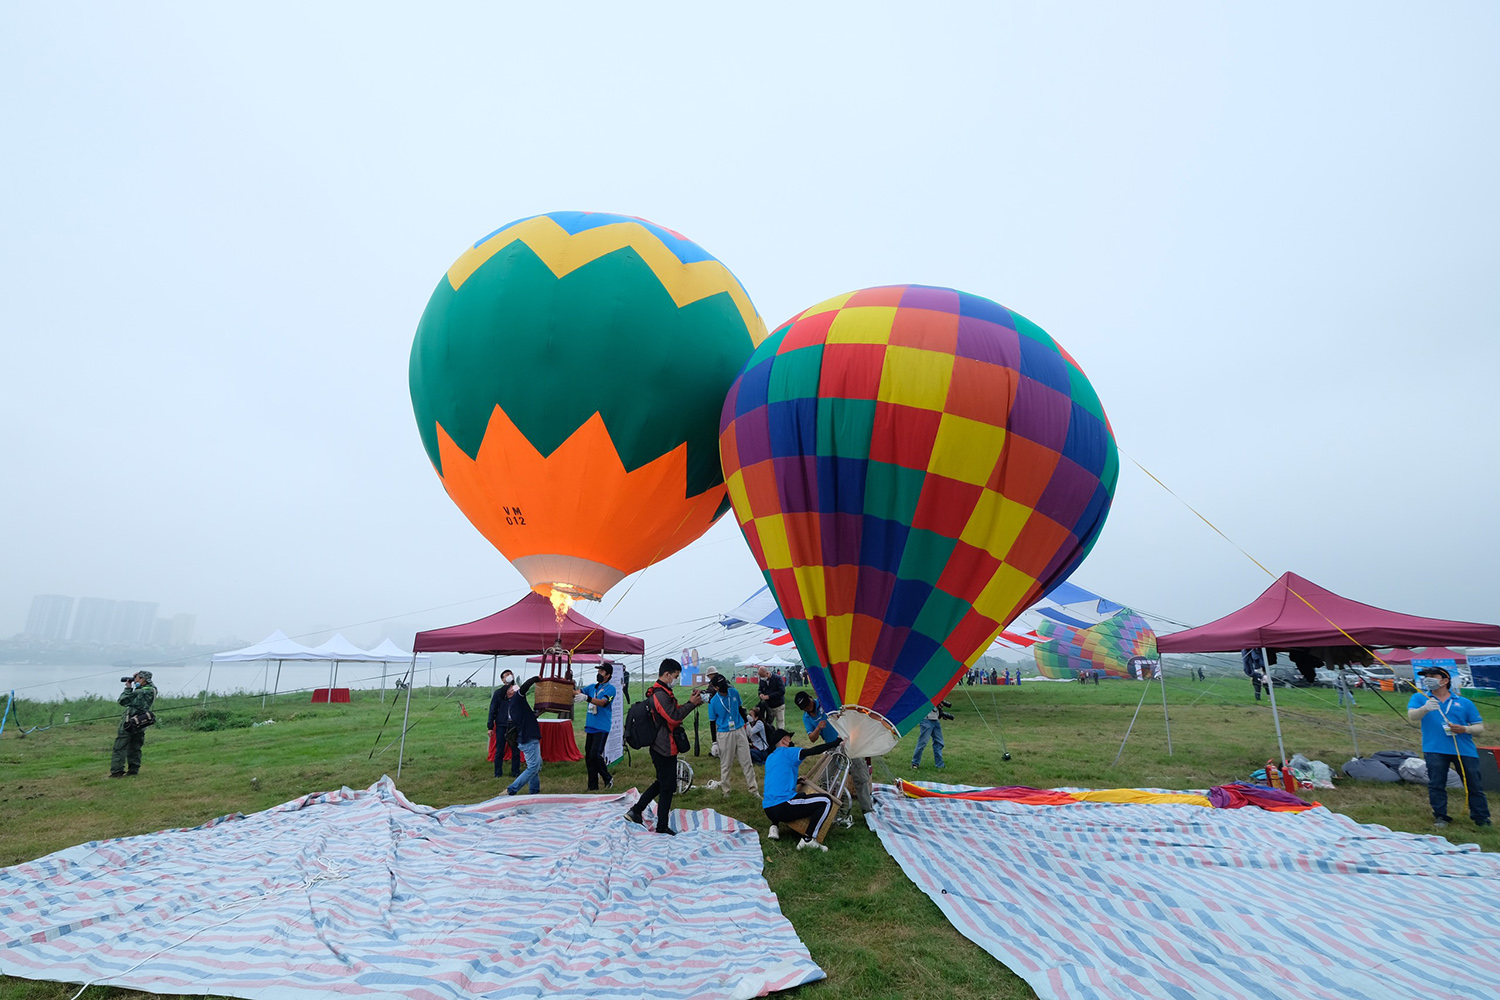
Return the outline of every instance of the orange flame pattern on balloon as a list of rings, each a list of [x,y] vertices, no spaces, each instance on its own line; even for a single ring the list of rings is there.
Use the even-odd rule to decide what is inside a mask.
[[[711,525],[727,494],[722,484],[694,498],[685,517],[677,504],[662,503],[663,496],[681,495],[686,475],[686,444],[628,473],[601,417],[596,413],[551,454],[543,457],[499,407],[495,407],[476,458],[471,460],[439,426],[438,436],[444,488],[480,532],[533,582],[533,590],[551,599],[555,586],[547,581],[569,581],[568,596],[596,599],[629,572],[671,555],[701,535]],[[560,553],[588,551],[590,559]],[[574,476],[577,470],[588,470],[585,478]],[[600,511],[610,511],[610,518],[600,518]]]

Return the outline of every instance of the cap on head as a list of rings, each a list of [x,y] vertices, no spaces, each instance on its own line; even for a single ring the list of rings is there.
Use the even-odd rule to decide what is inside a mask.
[[[152,672],[149,670],[142,669],[137,671],[136,675],[149,683],[152,679]]]
[[[768,738],[768,741],[771,746],[776,746],[780,744],[782,740],[792,737],[792,733],[783,729],[773,729]]]
[[[813,700],[807,692],[803,691],[799,691],[794,697],[794,704],[799,708],[805,709],[811,704]]]
[[[599,663],[599,670],[604,673],[608,677],[612,677],[614,671],[613,664],[606,662]]]
[[[667,658],[660,662],[659,676],[665,676],[670,673],[676,673],[680,674],[682,670],[682,666],[680,662],[672,658]]]
[[[1445,680],[1451,680],[1451,674],[1445,668],[1434,666],[1430,666],[1420,670],[1418,675],[1427,676],[1440,676]]]

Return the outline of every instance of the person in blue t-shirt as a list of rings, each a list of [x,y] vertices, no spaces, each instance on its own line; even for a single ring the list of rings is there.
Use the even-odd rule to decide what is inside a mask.
[[[807,829],[815,834],[835,806],[831,796],[819,794],[800,794],[797,787],[800,762],[808,757],[833,750],[842,745],[841,739],[800,750],[792,745],[792,733],[778,729],[770,734],[769,739],[773,748],[765,760],[763,810],[771,823],[768,839],[779,839],[778,825],[805,818],[809,820]],[[826,846],[819,843],[808,834],[803,834],[797,849],[827,850]]]
[[[1492,824],[1478,766],[1478,753],[1472,735],[1483,732],[1483,722],[1473,702],[1450,692],[1451,676],[1447,670],[1439,667],[1429,667],[1419,672],[1418,683],[1427,691],[1413,694],[1408,707],[1408,719],[1421,724],[1423,753],[1427,765],[1429,796],[1436,827],[1445,827],[1452,821],[1447,812],[1448,798],[1446,787],[1449,767],[1457,768],[1466,788],[1470,817],[1477,827]]]
[[[758,784],[752,760],[748,726],[739,693],[721,673],[710,675],[709,688],[713,693],[709,701],[711,721],[716,725],[720,775],[717,785],[726,799],[729,795],[732,766],[736,761],[740,763],[748,792],[753,796],[758,794]]]
[[[817,700],[804,691],[800,691],[795,696],[794,703],[802,711],[804,728],[810,739],[821,739],[826,743],[836,742],[840,738],[828,716],[827,712],[822,710]]]
[[[608,770],[605,750],[608,737],[612,727],[614,702],[617,692],[611,681],[613,673],[613,664],[601,663],[596,674],[596,683],[582,688],[579,695],[587,702],[587,713],[585,723],[585,758],[588,776],[588,790],[598,790],[602,780],[604,789],[613,788],[613,779]]]

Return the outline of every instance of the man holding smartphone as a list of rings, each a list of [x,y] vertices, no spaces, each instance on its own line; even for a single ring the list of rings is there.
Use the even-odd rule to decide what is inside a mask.
[[[1427,765],[1429,796],[1435,827],[1442,828],[1453,822],[1448,814],[1447,778],[1450,767],[1457,768],[1466,788],[1470,817],[1476,826],[1491,826],[1489,809],[1478,767],[1478,752],[1472,735],[1483,732],[1483,722],[1473,702],[1450,692],[1451,676],[1445,668],[1429,667],[1420,671],[1418,678],[1419,686],[1426,689],[1413,695],[1408,706],[1408,720],[1421,725],[1423,754]]]

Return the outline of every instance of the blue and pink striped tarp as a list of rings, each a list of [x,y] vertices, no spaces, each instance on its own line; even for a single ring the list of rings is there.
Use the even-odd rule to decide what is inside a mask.
[[[883,785],[869,823],[908,876],[934,901],[957,929],[1025,979],[1042,1000],[1112,1000],[1118,998],[1261,1000],[1370,1000],[1398,997],[1493,1000],[1500,990],[1500,857],[1434,837],[1394,832],[1318,808],[1301,813],[1208,809],[1195,806],[1087,803],[1052,808],[1011,802],[906,797]]]
[[[478,804],[435,809],[411,803],[385,777],[368,789],[317,793],[251,816],[233,815],[196,827],[83,845],[0,871],[0,973],[28,978],[106,984],[168,994],[213,994],[270,1000],[306,1000],[331,994],[437,1000],[473,997],[754,997],[823,978],[764,880],[757,831],[711,810],[674,812],[677,838],[653,835],[622,821],[627,796],[552,795],[494,799]]]

